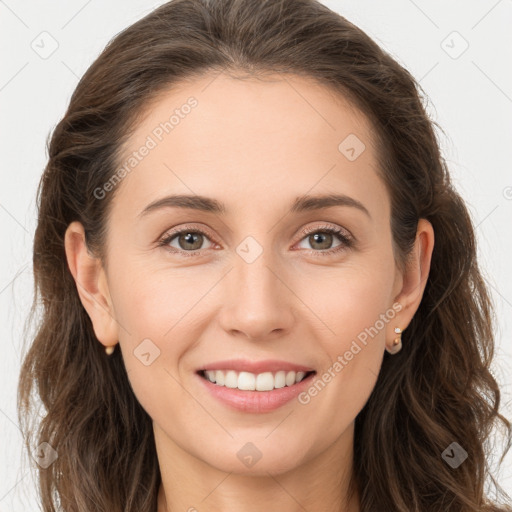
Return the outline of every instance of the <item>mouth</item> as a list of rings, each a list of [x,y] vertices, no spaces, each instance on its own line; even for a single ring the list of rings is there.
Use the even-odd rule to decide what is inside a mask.
[[[305,371],[281,370],[274,372],[263,372],[257,374],[245,371],[238,371],[228,369],[224,370],[198,370],[196,373],[201,377],[217,386],[246,391],[255,391],[262,392],[294,386],[316,374],[316,371]]]

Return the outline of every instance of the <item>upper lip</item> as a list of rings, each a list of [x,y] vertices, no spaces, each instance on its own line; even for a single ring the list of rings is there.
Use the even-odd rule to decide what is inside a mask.
[[[233,370],[239,372],[243,371],[257,374],[267,372],[276,372],[280,370],[300,372],[298,371],[307,372],[315,371],[314,369],[306,366],[285,361],[273,360],[252,361],[241,359],[232,359],[230,360],[218,361],[205,365],[199,369],[199,371],[204,370]]]

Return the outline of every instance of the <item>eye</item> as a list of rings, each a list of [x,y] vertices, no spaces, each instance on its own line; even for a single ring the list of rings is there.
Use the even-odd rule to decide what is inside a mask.
[[[204,240],[210,240],[208,233],[200,229],[195,228],[191,229],[184,229],[166,234],[157,245],[172,248],[171,252],[180,254],[186,257],[189,256],[195,256],[200,253],[205,249],[203,245]]]
[[[302,234],[307,236],[301,240],[309,243],[312,247],[320,250],[310,250],[309,252],[317,256],[328,256],[349,248],[353,246],[353,241],[350,235],[345,231],[340,228],[329,226],[318,226],[310,228],[306,228]],[[336,237],[340,240],[339,244],[333,247],[330,247]]]
[[[308,251],[316,256],[327,256],[348,249],[354,245],[352,237],[345,231],[340,228],[329,226],[316,227],[303,229],[301,242],[305,241],[310,243],[313,248]],[[185,257],[202,255],[203,251],[211,247],[204,247],[204,241],[207,240],[211,242],[209,233],[201,229],[195,228],[183,228],[180,230],[168,233],[159,241],[158,246],[164,247],[170,249],[172,253],[176,253]],[[340,243],[333,247],[329,247],[337,237]]]

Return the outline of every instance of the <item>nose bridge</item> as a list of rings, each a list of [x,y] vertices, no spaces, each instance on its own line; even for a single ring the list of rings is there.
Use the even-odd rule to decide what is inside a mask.
[[[236,248],[237,256],[235,260],[235,266],[232,278],[234,282],[234,286],[240,288],[234,291],[241,301],[245,301],[252,302],[256,305],[261,302],[276,302],[281,293],[283,284],[277,277],[279,265],[276,258],[272,253],[271,247],[264,247],[254,239],[244,241]]]
[[[227,277],[229,284],[227,291],[231,297],[225,302],[230,305],[224,309],[222,317],[225,329],[240,331],[252,338],[262,338],[277,330],[287,330],[293,323],[293,317],[290,300],[290,292],[285,285],[285,276],[280,276],[282,266],[278,262],[270,247],[265,247],[252,237],[246,237],[236,248],[236,254],[234,260],[234,267]],[[266,237],[268,244],[271,237]]]

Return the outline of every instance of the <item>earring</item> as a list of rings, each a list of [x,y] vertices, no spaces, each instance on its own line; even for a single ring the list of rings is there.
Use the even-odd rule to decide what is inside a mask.
[[[394,339],[392,348],[387,348],[386,346],[386,349],[389,353],[393,355],[397,353],[401,350],[402,346],[401,339],[401,335],[402,331],[399,327],[395,327],[394,331],[399,335]]]
[[[111,355],[114,351],[115,349],[115,345],[111,345],[113,346],[109,346],[105,347],[105,351],[107,355]]]

